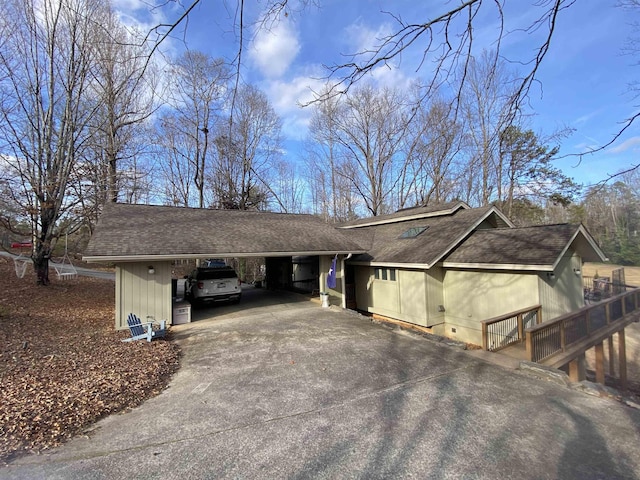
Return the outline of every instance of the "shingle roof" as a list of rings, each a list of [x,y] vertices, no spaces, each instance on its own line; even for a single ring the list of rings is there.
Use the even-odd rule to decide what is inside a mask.
[[[431,216],[437,216],[451,214],[460,209],[467,209],[471,208],[465,202],[459,201],[453,201],[451,202],[434,204],[427,206],[413,207],[400,210],[394,213],[372,217],[363,218],[352,221],[339,224],[339,228],[349,228],[388,223],[392,223],[403,220],[408,220],[414,217],[418,217],[427,218]]]
[[[285,214],[251,211],[215,210],[177,207],[122,204],[107,204],[104,209],[94,233],[85,252],[85,259],[98,260],[107,257],[134,259],[158,256],[179,258],[186,257],[223,256],[227,254],[237,254],[256,255],[260,253],[280,253],[284,255],[294,253],[356,253],[366,251],[349,233],[336,228],[311,215]]]
[[[450,255],[445,260],[445,265],[458,264],[480,264],[534,266],[553,267],[579,232],[584,240],[588,234],[581,225],[561,224],[517,228],[507,228],[480,230],[476,231]],[[584,242],[580,242],[582,256],[596,259],[600,261],[604,260],[597,251],[589,251],[585,249]]]
[[[356,228],[360,235],[371,237],[372,244],[368,252],[354,257],[353,261],[395,264],[409,264],[431,266],[438,261],[461,242],[483,221],[490,218],[499,226],[505,226],[503,218],[498,215],[493,207],[472,209],[459,209],[453,214],[430,217],[420,219]],[[402,234],[412,227],[424,227],[428,227],[424,232],[414,238],[399,238]]]

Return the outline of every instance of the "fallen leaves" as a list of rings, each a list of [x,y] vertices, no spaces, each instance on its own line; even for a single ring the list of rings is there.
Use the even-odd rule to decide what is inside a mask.
[[[54,279],[48,287],[36,286],[35,276],[29,271],[22,280],[15,276],[12,263],[0,258],[0,369],[0,459],[5,461],[19,453],[46,450],[81,432],[98,419],[106,415],[136,406],[146,399],[161,392],[179,366],[179,348],[169,340],[146,342],[120,342],[128,333],[114,330],[114,282],[82,277],[72,281],[58,282]]]

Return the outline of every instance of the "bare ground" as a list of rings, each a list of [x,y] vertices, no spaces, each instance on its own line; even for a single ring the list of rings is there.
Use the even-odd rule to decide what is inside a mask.
[[[55,446],[80,433],[101,417],[134,407],[164,389],[179,365],[179,348],[169,340],[121,342],[128,334],[114,329],[114,282],[81,277],[63,282],[57,281],[54,274],[48,287],[38,286],[30,266],[24,279],[17,278],[12,260],[0,257],[0,461],[9,461],[12,457],[29,452],[37,453]]]

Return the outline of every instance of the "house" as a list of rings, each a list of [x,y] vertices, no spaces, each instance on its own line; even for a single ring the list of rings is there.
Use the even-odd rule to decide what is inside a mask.
[[[517,228],[495,207],[471,208],[462,201],[402,210],[395,213],[332,226],[311,215],[285,214],[249,211],[228,211],[159,206],[112,204],[106,206],[83,258],[89,262],[111,262],[116,264],[116,328],[126,328],[126,316],[131,310],[157,318],[169,318],[171,314],[171,260],[181,259],[261,256],[266,258],[266,283],[271,288],[291,288],[296,278],[308,281],[310,272],[319,272],[319,286],[330,294],[331,304],[377,314],[432,328],[433,332],[476,344],[481,344],[480,321],[534,305],[542,305],[543,319],[549,319],[584,306],[581,269],[583,261],[605,261],[605,255],[582,225],[553,225]],[[332,289],[325,289],[327,272],[336,257],[337,285]]]
[[[347,263],[344,274],[355,291],[355,308],[431,328],[434,333],[476,344],[482,345],[481,321],[535,305],[541,305],[543,319],[551,319],[584,306],[581,270],[583,261],[605,261],[605,255],[582,225],[551,225],[517,228],[495,207],[471,208],[462,201],[447,204],[403,210],[393,214],[360,220],[339,226],[339,230],[353,231],[368,252],[352,256]]]
[[[83,257],[88,262],[106,262],[116,264],[116,297],[115,320],[117,329],[127,328],[126,319],[129,312],[135,312],[143,318],[168,319],[172,317],[172,260],[188,259],[266,257],[266,284],[272,288],[291,288],[294,257],[324,258],[327,266],[333,256],[364,252],[361,246],[346,233],[338,230],[312,215],[286,214],[252,211],[215,210],[177,207],[109,203],[105,207]]]

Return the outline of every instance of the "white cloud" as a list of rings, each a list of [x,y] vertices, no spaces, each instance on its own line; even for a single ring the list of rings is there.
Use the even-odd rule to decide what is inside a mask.
[[[617,146],[610,149],[609,150],[610,153],[622,153],[627,151],[631,149],[636,150],[636,146],[640,145],[640,136],[635,136],[625,141],[621,144]]]
[[[381,24],[375,30],[359,22],[352,24],[346,28],[346,37],[350,44],[351,51],[347,53],[358,53],[371,52],[378,48],[380,44],[384,41],[383,39],[391,34],[392,30],[389,24],[385,23]]]
[[[300,140],[305,139],[312,114],[312,106],[303,108],[302,105],[306,104],[314,99],[314,92],[320,92],[324,86],[324,81],[312,76],[297,76],[288,81],[277,80],[269,82],[264,88],[274,109],[283,120],[283,133],[285,137]]]
[[[361,23],[352,23],[346,30],[346,37],[350,43],[350,53],[360,54],[354,59],[359,63],[363,63],[371,59],[378,48],[394,31],[389,23],[380,24],[374,29],[366,26]],[[379,65],[372,69],[369,74],[363,78],[364,83],[371,81],[376,87],[384,87],[406,89],[411,85],[412,79],[416,76],[415,70],[401,63],[412,64],[409,60],[407,54],[403,53],[394,60]]]
[[[262,29],[258,30],[249,50],[249,56],[263,75],[268,78],[279,78],[286,72],[295,59],[301,48],[298,37],[298,33],[292,26],[286,18],[270,29]]]
[[[603,109],[599,108],[583,115],[575,119],[573,123],[577,125],[580,125],[585,124],[590,121],[590,120],[599,116]]]

